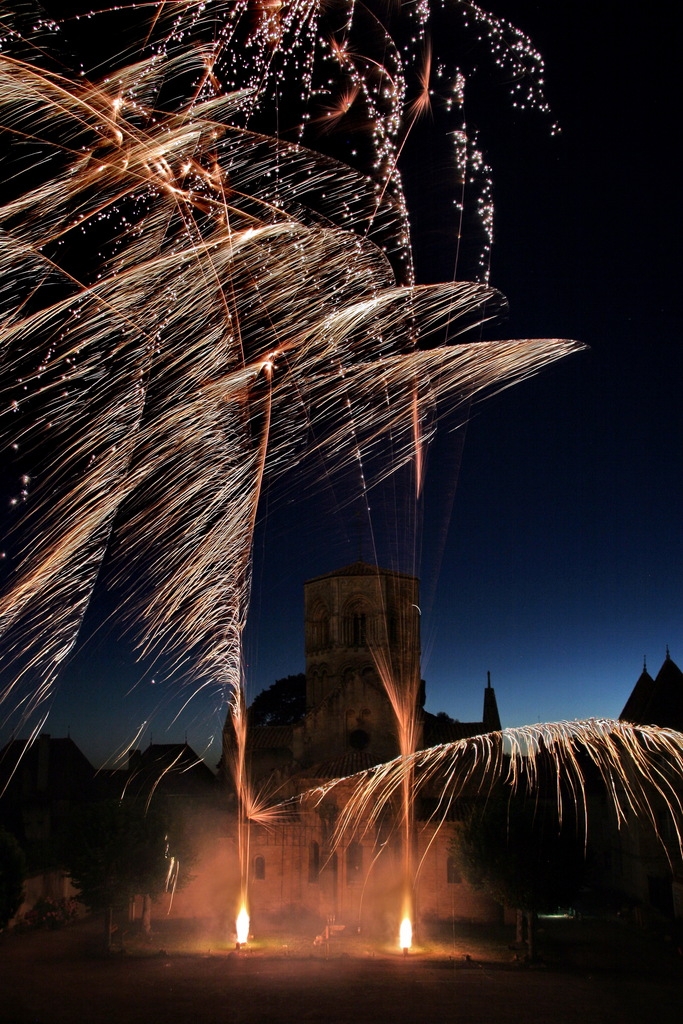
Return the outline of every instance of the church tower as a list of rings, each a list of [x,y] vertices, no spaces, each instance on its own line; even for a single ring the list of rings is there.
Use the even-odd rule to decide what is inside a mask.
[[[386,694],[386,684],[419,697],[420,639],[417,577],[359,562],[308,581],[305,586],[306,727],[304,763],[341,756],[348,751],[363,751],[375,763],[397,755],[398,745],[395,715]]]
[[[424,710],[425,692],[420,676],[420,631],[419,582],[416,577],[359,561],[343,568],[308,580],[304,585],[306,704],[304,716],[291,724],[252,726],[247,731],[247,755],[252,779],[257,782],[269,776],[299,780],[303,789],[309,787],[311,779],[340,778],[392,759],[400,753],[399,737],[402,724],[411,729],[410,744],[416,750],[497,730],[501,728],[496,699],[489,675],[482,720],[474,722],[457,721],[444,714],[434,715]],[[234,731],[229,713],[224,730],[224,759],[226,766],[234,755]]]

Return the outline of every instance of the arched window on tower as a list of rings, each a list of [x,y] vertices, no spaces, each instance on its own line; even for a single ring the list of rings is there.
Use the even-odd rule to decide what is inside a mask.
[[[254,858],[253,869],[253,876],[255,880],[265,880],[266,875],[265,872],[265,858],[262,856],[257,856]]]
[[[364,602],[356,600],[346,608],[343,620],[343,637],[345,645],[351,647],[367,647],[371,619],[370,610]]]
[[[330,622],[328,609],[322,603],[318,603],[313,610],[310,616],[308,626],[308,636],[310,648],[316,650],[325,649],[330,646]]]

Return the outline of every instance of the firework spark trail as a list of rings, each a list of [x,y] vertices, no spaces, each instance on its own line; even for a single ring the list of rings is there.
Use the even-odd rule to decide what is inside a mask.
[[[194,678],[195,692],[210,680],[228,693],[236,747],[234,770],[240,801],[240,856],[245,887],[249,820],[269,813],[250,790],[246,770],[246,714],[241,645],[250,596],[253,528],[263,485],[315,453],[332,473],[359,462],[367,490],[406,463],[417,462],[419,492],[424,447],[445,405],[465,410],[472,396],[510,384],[579,346],[558,341],[468,343],[420,350],[425,339],[454,338],[495,315],[503,299],[480,283],[415,286],[409,219],[397,162],[407,137],[402,128],[408,93],[407,71],[418,64],[405,41],[416,26],[419,50],[429,29],[427,8],[409,13],[396,41],[381,17],[343,1],[327,13],[316,0],[256,7],[243,1],[200,3],[152,4],[149,34],[126,63],[119,56],[101,80],[45,70],[38,26],[17,57],[0,54],[0,116],[7,133],[39,155],[0,208],[4,265],[17,271],[0,292],[5,318],[1,331],[5,436],[37,462],[20,561],[0,601],[6,660],[17,668],[4,693],[28,720],[46,698],[77,638],[102,567],[120,591],[121,617],[134,628],[140,652]],[[315,135],[317,112],[331,102],[342,115],[360,109],[368,127],[359,171],[322,152]],[[406,766],[415,748],[417,666],[390,665],[378,645],[378,667],[396,714]],[[476,5],[455,3],[497,39],[496,59],[527,72],[531,54]],[[299,145],[282,140],[269,112],[284,95]],[[457,116],[458,181],[468,158],[475,178],[483,166],[478,150],[463,148],[462,117]],[[412,802],[412,766],[401,780],[407,850]],[[461,84],[462,74],[434,52],[437,74]],[[485,237],[490,238],[489,205],[478,199]],[[429,84],[421,73],[422,100]]]
[[[253,521],[252,505],[244,501],[245,483],[251,476],[250,458],[245,458],[254,414],[244,413],[245,389],[235,389],[234,380],[224,384],[221,404],[230,408],[230,389],[236,390],[235,435],[230,430],[223,460],[215,458],[219,431],[211,422],[214,406],[208,399],[208,382],[235,361],[232,320],[240,320],[240,348],[253,335],[260,335],[266,310],[276,342],[289,354],[289,375],[297,376],[299,392],[330,394],[330,371],[324,372],[331,356],[331,377],[345,378],[348,390],[364,396],[364,407],[354,400],[353,416],[361,433],[371,431],[373,440],[387,428],[376,415],[377,381],[383,392],[389,384],[401,386],[407,369],[423,371],[430,365],[440,367],[445,384],[444,364],[466,359],[464,349],[385,358],[378,376],[367,341],[367,322],[372,321],[372,341],[379,335],[388,354],[397,349],[407,310],[429,327],[447,308],[464,314],[492,299],[493,293],[478,286],[462,285],[416,290],[377,287],[390,279],[385,265],[370,243],[354,240],[357,255],[351,276],[346,265],[347,235],[327,229],[306,229],[288,222],[239,231],[220,228],[199,246],[190,235],[190,250],[157,253],[158,237],[173,218],[177,199],[162,194],[162,214],[146,217],[145,248],[136,242],[133,261],[128,253],[106,279],[77,297],[80,331],[68,325],[68,352],[78,352],[78,364],[67,376],[82,387],[90,369],[106,395],[112,393],[119,372],[103,376],[100,365],[102,344],[109,343],[112,313],[122,309],[121,321],[130,320],[130,309],[136,309],[136,327],[146,351],[154,344],[160,351],[146,357],[154,363],[162,415],[150,411],[149,384],[143,399],[148,426],[133,439],[142,469],[127,479],[123,493],[113,490],[110,508],[116,511],[133,485],[143,497],[141,513],[134,517],[127,552],[135,550],[135,534],[146,547],[149,537],[161,535],[151,527],[160,508],[167,527],[179,506],[176,529],[165,530],[166,559],[170,558],[170,540],[187,532],[185,496],[177,474],[183,451],[197,469],[189,478],[190,508],[199,492],[228,494],[229,514],[223,517],[222,547],[211,542],[203,547],[221,552],[220,563],[235,565],[235,558],[226,558],[225,543],[233,536],[240,511]],[[348,415],[341,416],[344,391],[339,388],[323,414],[334,427],[324,446],[330,457],[345,457]],[[4,335],[7,346],[35,331],[37,318],[44,329],[56,332],[60,315],[73,313],[68,301],[21,321]],[[151,478],[157,486],[170,461],[174,464],[173,495],[150,502],[138,477]],[[189,347],[185,325],[196,319],[200,304],[206,309],[207,287],[217,295],[209,307],[217,310],[215,326],[203,315],[201,340]],[[176,632],[195,618],[176,614],[176,603],[167,599],[176,582],[170,577],[168,585],[159,588],[157,605],[172,612],[167,617]],[[232,277],[232,293],[239,296],[238,310],[226,323],[221,314],[225,283]],[[339,311],[327,312],[331,288],[338,292],[343,285],[347,302]],[[388,406],[390,422],[405,422],[405,398]],[[183,331],[184,348],[176,353],[172,345],[161,346],[160,334],[173,338],[173,331]],[[93,452],[98,420],[88,422],[88,435],[81,440],[81,450]],[[183,547],[192,550],[207,524],[202,516]],[[196,419],[205,421],[206,457],[198,450],[202,437]],[[207,483],[212,464],[228,484]],[[254,258],[261,262],[256,287],[250,284]],[[34,563],[27,565],[26,579],[39,582]],[[202,390],[200,402],[182,396],[199,386]],[[198,294],[190,279],[196,278],[199,264],[203,287]],[[238,546],[245,553],[250,547],[249,528]],[[276,387],[288,406],[291,397],[286,385]],[[548,357],[561,354],[561,348],[553,344],[546,345]],[[301,293],[300,282],[311,278],[314,287]],[[182,444],[181,419],[187,424],[188,443]],[[72,490],[69,498],[75,508],[83,507]],[[293,274],[292,249],[302,275]],[[233,460],[237,479],[225,471]],[[370,297],[348,303],[360,291]],[[78,453],[70,424],[70,448]],[[237,376],[242,382],[245,369],[238,363]],[[286,435],[284,463],[291,443]],[[159,304],[159,295],[166,293],[168,302]],[[480,384],[471,376],[469,385],[476,389]],[[112,190],[119,203],[122,188]],[[291,338],[292,325],[296,324],[298,337]],[[101,425],[107,427],[110,418],[105,413]],[[217,502],[214,496],[208,507],[215,511]],[[522,360],[529,363],[530,352],[523,352]],[[120,354],[118,346],[112,358],[115,363]],[[193,578],[185,562],[186,579]],[[225,584],[214,575],[217,587]]]
[[[683,804],[680,781],[683,771],[683,735],[671,729],[634,725],[619,721],[595,719],[584,721],[549,723],[508,729],[417,751],[345,779],[338,779],[308,791],[296,799],[317,805],[339,787],[349,794],[335,828],[333,847],[348,833],[369,834],[376,829],[386,808],[397,798],[407,777],[411,779],[415,796],[434,788],[439,800],[428,821],[441,827],[458,798],[485,798],[501,778],[513,790],[536,794],[550,781],[555,791],[561,825],[564,799],[561,783],[567,788],[573,807],[579,813],[586,838],[589,830],[589,790],[596,771],[611,802],[618,825],[626,824],[629,810],[648,822],[661,839],[660,811],[664,811],[673,826],[679,853],[683,853]]]

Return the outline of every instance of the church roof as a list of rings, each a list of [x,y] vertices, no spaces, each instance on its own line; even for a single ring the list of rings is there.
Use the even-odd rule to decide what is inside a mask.
[[[48,734],[41,734],[35,742],[13,739],[0,751],[0,794],[7,793],[9,799],[16,797],[23,799],[39,795],[47,799],[68,799],[82,795],[94,785],[95,770],[80,749],[70,737],[62,738],[52,737]]]
[[[186,743],[150,744],[146,749],[129,751],[126,790],[131,796],[140,796],[155,793],[167,796],[199,796],[213,791],[215,780],[214,775],[200,756]],[[111,777],[115,783],[122,773],[114,772]]]
[[[644,668],[619,718],[634,724],[659,726],[683,731],[683,673],[672,659],[667,648],[666,659],[654,680]]]
[[[482,734],[486,730],[483,722],[461,722],[424,712],[423,748],[426,749],[430,747],[452,742]]]
[[[260,726],[250,727],[247,732],[247,746],[252,750],[260,749],[291,748],[293,737],[293,725],[286,725],[282,726]]]
[[[410,574],[393,570],[383,569],[373,564],[359,560],[345,567],[314,577],[306,582],[309,583],[331,578],[355,576],[389,576],[397,578],[411,579],[416,579],[416,577]]]
[[[369,769],[381,762],[366,751],[351,750],[335,758],[325,762],[320,762],[302,771],[299,776],[303,778],[314,779],[329,779],[344,778]]]

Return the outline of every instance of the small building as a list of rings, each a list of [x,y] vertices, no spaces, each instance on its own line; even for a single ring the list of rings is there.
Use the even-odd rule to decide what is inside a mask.
[[[147,748],[129,750],[127,769],[109,773],[114,791],[119,790],[129,797],[146,801],[155,798],[171,801],[183,801],[190,805],[197,803],[216,803],[216,778],[205,762],[185,741],[184,743],[149,744]]]
[[[58,834],[74,805],[97,797],[97,772],[71,737],[57,738],[42,732],[35,741],[12,739],[0,752],[0,812],[4,826],[14,834],[28,852],[50,841]]]
[[[75,806],[96,798],[98,793],[96,771],[71,737],[57,738],[42,732],[35,741],[12,739],[0,752],[0,823],[17,838],[27,857],[28,869],[24,900],[19,915],[30,909],[41,896],[59,899],[73,896],[75,891],[67,874],[61,867],[56,842]]]

